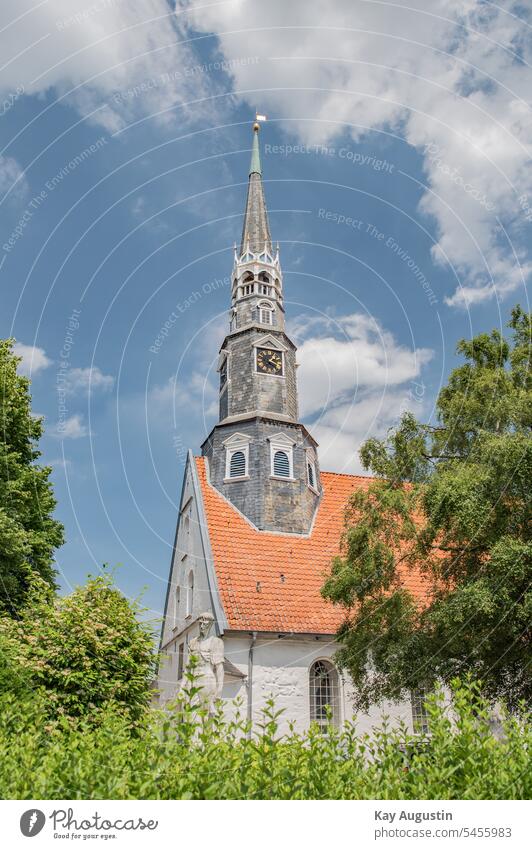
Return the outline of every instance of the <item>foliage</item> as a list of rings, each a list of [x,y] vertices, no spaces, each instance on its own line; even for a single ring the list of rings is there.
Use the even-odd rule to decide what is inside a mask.
[[[99,720],[101,712],[114,705],[129,723],[140,721],[150,702],[155,660],[152,632],[148,626],[139,621],[140,608],[130,602],[113,586],[111,576],[105,574],[92,579],[66,597],[57,598],[42,579],[34,578],[28,593],[27,603],[19,612],[19,618],[15,620],[7,616],[0,618],[0,690],[22,691],[33,688],[46,696],[44,703],[49,717],[90,717],[91,722]]]
[[[532,479],[532,435],[531,317],[516,306],[512,313],[510,343],[496,330],[459,343],[458,351],[466,361],[452,372],[437,401],[438,426],[421,425],[408,413],[386,440],[368,439],[361,451],[362,463],[378,477],[367,491],[356,493],[349,508],[342,556],[335,560],[322,591],[326,598],[346,608],[347,618],[338,635],[342,644],[337,661],[352,674],[360,707],[383,698],[400,699],[410,690],[449,681],[468,672],[484,682],[485,693],[493,699],[501,698],[511,705],[531,697],[530,652],[532,537],[531,483]],[[421,605],[413,590],[421,581],[425,601]]]
[[[11,695],[4,695],[0,707],[0,793],[3,798],[30,799],[435,799],[528,799],[532,790],[530,759],[532,728],[529,715],[505,717],[501,736],[493,736],[487,707],[474,687],[455,684],[453,710],[446,707],[442,694],[432,695],[428,705],[430,732],[423,740],[401,727],[393,729],[384,725],[372,736],[358,737],[354,725],[323,733],[315,726],[302,736],[293,732],[283,737],[278,734],[279,714],[271,703],[264,713],[262,727],[249,739],[245,721],[226,722],[220,713],[210,720],[198,709],[190,679],[185,698],[168,714],[153,710],[145,715],[140,733],[132,734],[128,719],[116,705],[107,706],[101,721],[96,726],[83,717],[72,723],[62,718],[50,723],[39,697],[22,706]]]
[[[24,601],[32,572],[39,574],[50,586],[54,586],[53,550],[63,544],[63,529],[61,524],[52,518],[55,502],[49,477],[52,469],[38,466],[36,462],[40,454],[36,446],[43,432],[42,420],[32,416],[28,379],[16,373],[20,359],[12,354],[13,340],[0,340],[0,608],[15,616]]]

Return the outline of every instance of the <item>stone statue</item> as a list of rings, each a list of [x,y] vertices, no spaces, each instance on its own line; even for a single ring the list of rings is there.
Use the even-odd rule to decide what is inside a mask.
[[[214,618],[210,612],[202,614],[199,618],[199,636],[192,639],[189,645],[190,654],[195,656],[198,662],[195,671],[195,678],[194,685],[202,688],[198,696],[204,707],[208,710],[209,714],[213,713],[216,700],[221,697],[224,678],[224,645],[222,639],[210,635],[214,622]]]

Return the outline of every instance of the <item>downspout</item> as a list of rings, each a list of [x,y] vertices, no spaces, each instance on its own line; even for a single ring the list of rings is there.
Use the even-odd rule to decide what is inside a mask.
[[[252,632],[248,656],[247,696],[247,718],[249,727],[248,736],[251,740],[252,734],[252,728],[253,696],[253,677],[254,655],[254,650],[257,638],[257,632]]]

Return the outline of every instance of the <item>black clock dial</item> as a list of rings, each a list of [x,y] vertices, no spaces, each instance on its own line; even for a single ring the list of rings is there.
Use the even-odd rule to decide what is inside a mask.
[[[264,349],[262,348],[257,350],[257,370],[261,373],[273,375],[283,375],[283,359],[282,354],[278,351],[270,349]]]

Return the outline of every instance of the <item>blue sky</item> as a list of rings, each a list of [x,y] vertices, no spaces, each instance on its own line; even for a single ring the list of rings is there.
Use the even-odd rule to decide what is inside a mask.
[[[15,335],[27,374],[31,370],[34,411],[45,416],[44,461],[52,465],[59,517],[67,528],[67,543],[56,557],[64,590],[107,563],[120,564],[119,585],[159,613],[163,604],[186,448],[197,450],[216,418],[216,355],[226,330],[233,243],[240,237],[255,108],[269,115],[261,133],[263,169],[272,235],[280,244],[289,327],[299,346],[301,414],[320,442],[324,469],[360,471],[356,448],[370,434],[383,435],[405,408],[429,420],[438,390],[456,360],[454,350],[459,338],[505,323],[513,303],[527,304],[532,219],[530,21],[521,5],[462,2],[400,3],[332,2],[325,26],[322,3],[178,3],[177,13],[162,0],[148,0],[140,13],[120,0],[3,3],[0,39],[5,66],[0,73],[0,223],[1,336]]]

